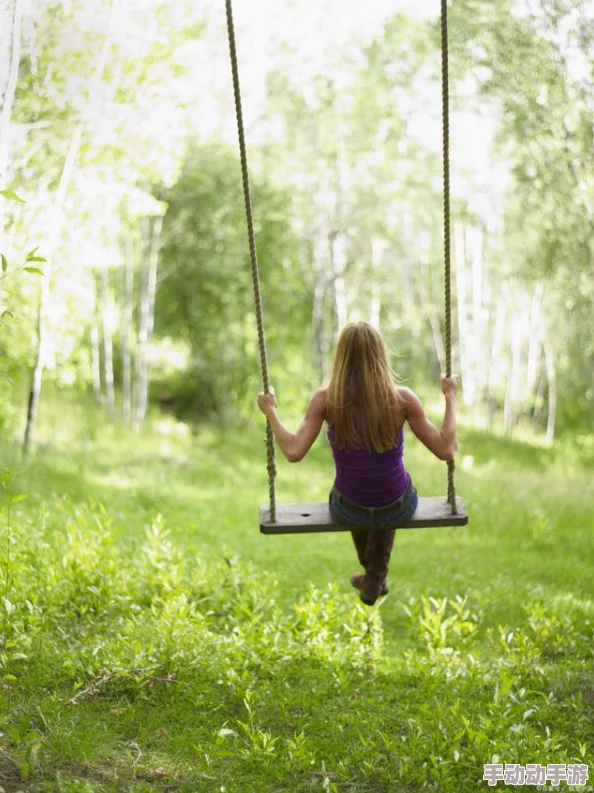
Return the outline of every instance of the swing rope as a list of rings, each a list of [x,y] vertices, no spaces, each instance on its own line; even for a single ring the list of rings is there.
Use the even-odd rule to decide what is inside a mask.
[[[236,117],[239,141],[242,176],[248,236],[251,265],[251,271],[256,317],[261,370],[263,389],[265,393],[269,393],[269,381],[263,311],[260,286],[260,280],[253,219],[251,196],[248,173],[247,159],[237,57],[231,0],[226,0],[226,13],[234,92]],[[276,504],[275,481],[276,474],[274,438],[271,425],[267,420],[266,430],[267,465],[270,509],[270,521],[276,521]]]
[[[443,140],[443,180],[444,234],[444,282],[446,377],[451,377],[452,368],[451,293],[451,243],[450,192],[450,159],[449,152],[450,146],[449,123],[449,79],[448,54],[447,0],[441,0],[441,58],[442,80],[442,118]],[[454,460],[447,460],[447,497],[453,514],[457,514],[457,505],[455,491],[455,465]]]
[[[256,247],[248,169],[235,36],[231,0],[226,0],[226,13],[236,115],[250,256],[252,281],[256,316],[262,381],[264,392],[269,393],[269,383],[266,344],[258,262]],[[452,342],[451,271],[450,167],[449,152],[449,87],[448,52],[447,0],[441,0],[441,53],[442,89],[443,158],[444,224],[444,285],[446,376],[451,377]],[[275,482],[276,472],[274,439],[271,425],[267,421],[266,431],[267,465],[271,523],[276,522],[276,505]],[[451,460],[447,462],[448,474],[447,497],[453,515],[458,514],[455,490],[455,462]]]

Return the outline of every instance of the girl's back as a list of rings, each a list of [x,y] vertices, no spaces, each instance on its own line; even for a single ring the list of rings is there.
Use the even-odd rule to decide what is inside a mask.
[[[335,462],[336,470],[335,488],[347,499],[362,506],[379,507],[395,502],[407,488],[408,476],[404,467],[403,456],[404,437],[402,428],[398,429],[394,447],[386,451],[380,452],[363,449],[350,450],[339,446],[336,440],[334,428],[330,426],[327,436],[331,446]]]

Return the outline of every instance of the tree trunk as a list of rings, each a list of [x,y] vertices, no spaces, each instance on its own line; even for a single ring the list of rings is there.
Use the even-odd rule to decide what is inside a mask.
[[[101,402],[101,384],[100,361],[100,342],[98,301],[97,294],[95,273],[92,273],[93,306],[91,322],[89,331],[91,348],[91,371],[93,392],[95,400],[99,403]]]
[[[369,320],[371,324],[379,330],[381,318],[381,288],[378,276],[381,270],[381,265],[382,255],[385,249],[385,243],[378,235],[372,235],[371,242],[371,294]]]
[[[511,434],[515,426],[517,418],[517,409],[519,392],[519,388],[521,377],[521,357],[522,335],[520,326],[513,329],[511,344],[511,360],[506,389],[503,418],[504,430],[506,434]]]
[[[163,216],[152,217],[151,228],[151,239],[149,265],[148,282],[147,286],[148,292],[148,340],[150,343],[154,331],[156,292],[158,280],[158,269],[160,250],[161,235],[163,220]]]
[[[41,390],[43,374],[46,361],[48,337],[47,318],[47,307],[49,302],[51,274],[53,253],[58,242],[63,216],[63,211],[66,192],[71,177],[82,136],[83,127],[80,123],[75,129],[72,136],[58,186],[53,209],[54,221],[51,228],[50,238],[44,252],[46,259],[43,269],[37,318],[37,345],[36,356],[29,397],[27,417],[23,447],[23,456],[25,461],[29,459],[37,413],[37,408]]]
[[[480,401],[480,395],[486,391],[486,377],[484,373],[486,361],[487,331],[486,312],[483,307],[484,291],[484,241],[483,230],[479,227],[474,226],[467,229],[472,261],[472,314],[470,326],[466,331],[469,335],[466,341],[468,353],[468,365],[472,375],[472,392],[469,396],[472,405],[473,417],[475,422],[479,421]]]
[[[71,180],[82,139],[85,123],[83,110],[83,119],[76,126],[72,134],[53,205],[51,230],[48,242],[43,251],[46,260],[42,279],[37,321],[37,346],[35,363],[29,395],[27,418],[23,444],[23,456],[25,461],[29,459],[33,439],[33,435],[47,353],[46,349],[48,340],[47,311],[49,300],[53,257],[60,239],[64,217],[64,207],[66,194]],[[108,33],[99,55],[89,94],[88,105],[92,103],[100,85],[111,45],[111,37],[114,12],[118,0],[112,0]]]
[[[113,415],[115,411],[115,396],[113,362],[113,342],[111,326],[111,301],[109,279],[109,269],[106,265],[101,268],[101,310],[103,337],[103,351],[104,379],[106,391],[106,401],[109,412]]]
[[[330,242],[330,254],[332,266],[334,295],[335,317],[338,331],[347,323],[347,306],[344,274],[346,267],[346,240],[344,232],[337,232],[331,235]]]
[[[509,285],[507,281],[502,283],[497,300],[494,329],[492,335],[492,341],[489,359],[489,364],[487,376],[487,403],[489,427],[492,429],[495,418],[496,408],[496,393],[495,388],[497,380],[496,374],[502,369],[501,363],[505,326],[507,315]]]
[[[556,372],[555,368],[554,353],[548,338],[545,334],[543,341],[543,345],[548,385],[548,410],[546,434],[546,441],[549,445],[553,442],[555,434],[557,401]]]
[[[445,346],[444,343],[440,324],[435,311],[433,307],[430,307],[428,314],[428,318],[431,328],[435,351],[441,372],[445,372],[446,364]]]
[[[132,374],[130,342],[133,321],[134,299],[134,249],[132,237],[128,234],[124,246],[124,266],[123,270],[124,282],[124,303],[122,317],[121,351],[122,355],[122,416],[125,423],[130,424],[132,417]]]
[[[325,326],[324,314],[325,281],[323,275],[319,273],[314,287],[312,317],[312,324],[314,351],[314,358],[318,369],[322,377],[325,378],[325,364],[326,354],[324,324]]]
[[[100,359],[99,334],[99,330],[94,318],[93,319],[90,328],[91,359],[92,381],[93,393],[94,397],[97,402],[101,401]]]
[[[158,225],[154,219],[146,217],[142,222],[142,235],[143,239],[142,258],[140,265],[139,319],[138,334],[138,343],[136,359],[136,376],[134,400],[134,429],[139,432],[145,419],[148,402],[148,345],[152,333],[154,321],[154,306],[156,290],[158,262],[158,248],[162,219],[158,218]]]
[[[541,344],[541,311],[543,291],[543,285],[540,281],[535,284],[533,299],[531,307],[529,325],[529,344],[526,376],[528,389],[534,393],[539,369]]]
[[[546,371],[546,366],[545,368],[545,373],[539,377],[534,400],[534,404],[532,416],[532,423],[534,428],[541,428],[543,409],[547,384]]]
[[[313,286],[312,330],[315,361],[321,378],[325,383],[329,370],[329,352],[326,309],[325,311],[327,286],[326,271],[326,262],[324,238],[322,234],[314,231],[312,242],[313,260],[312,265],[314,281]]]
[[[429,256],[421,256],[415,269],[417,277],[412,280],[416,286],[415,292],[417,301],[421,307],[423,313],[430,325],[437,364],[440,372],[445,372],[446,364],[445,348],[440,318],[437,305],[441,306],[442,295],[437,293],[436,286],[438,280],[431,271]],[[420,290],[424,290],[422,294]]]
[[[421,291],[429,285],[429,277],[428,270],[420,266],[418,272],[420,278],[412,280],[413,288],[413,298],[414,304],[419,306],[422,313],[423,318],[426,318],[431,329],[434,348],[435,353],[440,372],[445,372],[445,347],[440,322],[435,304],[430,295],[427,299]]]
[[[456,296],[458,319],[458,330],[460,354],[460,373],[462,380],[465,405],[472,405],[475,397],[474,379],[472,370],[469,364],[469,327],[467,311],[467,287],[465,228],[461,223],[456,223],[454,229],[455,244],[454,249]]]
[[[148,220],[146,224],[148,236],[148,251],[146,282],[146,289],[144,297],[145,306],[142,311],[146,325],[143,342],[144,352],[141,360],[142,370],[137,419],[137,429],[141,428],[145,420],[148,406],[149,384],[149,372],[148,351],[154,330],[155,307],[161,232],[163,219],[159,216]]]
[[[2,108],[0,116],[0,189],[4,188],[8,181],[8,173],[10,158],[10,143],[12,111],[18,78],[21,52],[21,34],[24,0],[15,0],[9,45],[11,53],[9,66],[7,71],[8,77],[3,95]],[[0,198],[0,251],[4,250],[5,200]],[[10,51],[7,46],[6,52]]]

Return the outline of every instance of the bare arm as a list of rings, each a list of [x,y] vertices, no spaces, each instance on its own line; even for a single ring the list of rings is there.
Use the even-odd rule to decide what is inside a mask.
[[[416,394],[408,388],[400,388],[399,391],[404,401],[406,418],[415,436],[436,456],[442,460],[452,460],[457,446],[455,408],[457,384],[455,377],[448,378],[442,377],[442,389],[445,399],[445,406],[444,417],[441,429],[437,429],[427,417],[420,401]]]
[[[259,394],[258,399],[259,408],[266,416],[272,428],[277,444],[284,455],[289,462],[298,462],[304,458],[319,435],[325,417],[326,403],[326,389],[320,389],[313,394],[304,417],[297,431],[293,433],[285,427],[278,416],[276,398],[273,389],[271,394]]]

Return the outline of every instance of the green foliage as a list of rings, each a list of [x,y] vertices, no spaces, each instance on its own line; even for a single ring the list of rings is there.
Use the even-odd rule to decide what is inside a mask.
[[[560,427],[588,426],[594,398],[591,375],[594,358],[593,289],[590,274],[594,265],[592,179],[591,153],[594,146],[591,63],[588,58],[594,44],[594,33],[588,0],[539,0],[520,11],[512,0],[500,0],[492,8],[474,0],[464,0],[453,9],[459,34],[454,41],[454,49],[480,86],[482,95],[500,106],[501,120],[498,135],[500,152],[511,164],[514,185],[505,212],[508,254],[516,262],[515,269],[528,279],[545,279],[555,305],[550,319],[558,353],[557,367],[561,377]]]
[[[0,730],[16,788],[39,785],[48,790],[136,791],[172,786],[186,793],[211,785],[262,791],[428,790],[437,793],[457,793],[479,783],[483,762],[590,762],[594,612],[590,586],[592,505],[591,474],[563,450],[546,449],[538,456],[530,445],[462,432],[466,459],[459,468],[458,487],[470,507],[472,526],[452,533],[399,533],[393,556],[389,596],[373,609],[364,608],[347,582],[354,555],[348,535],[258,539],[254,507],[265,492],[264,462],[255,431],[245,428],[228,437],[203,427],[194,436],[166,417],[157,416],[151,433],[143,438],[94,423],[102,414],[72,403],[67,411],[72,423],[64,427],[64,403],[55,401],[55,416],[42,415],[41,438],[45,450],[26,471],[5,473],[0,532],[0,591],[2,606]],[[300,466],[279,466],[283,500],[322,499],[331,481],[331,460],[321,446]],[[422,492],[436,492],[446,474],[411,443],[407,445],[408,463]]]
[[[484,761],[586,760],[587,715],[580,697],[564,698],[558,686],[576,685],[582,663],[591,658],[592,612],[576,602],[568,609],[532,599],[526,606],[527,620],[511,629],[500,625],[497,639],[489,629],[493,653],[481,642],[482,604],[468,596],[410,598],[407,605],[409,649],[399,658],[381,659],[380,642],[383,629],[379,610],[368,610],[333,586],[321,591],[313,587],[288,611],[279,608],[274,597],[279,582],[231,559],[212,562],[188,557],[171,543],[159,518],[140,540],[117,543],[102,509],[80,509],[62,534],[55,529],[72,508],[67,502],[52,506],[44,529],[21,518],[13,560],[19,572],[11,610],[5,613],[11,637],[27,636],[26,651],[13,652],[8,670],[4,630],[3,678],[15,707],[29,689],[52,692],[50,700],[40,702],[44,719],[37,725],[23,701],[21,722],[14,721],[17,710],[5,712],[9,743],[23,778],[54,777],[57,791],[81,783],[86,761],[79,754],[86,741],[69,737],[68,766],[63,766],[62,733],[57,708],[69,708],[69,721],[92,732],[108,725],[111,737],[93,749],[91,766],[99,770],[111,764],[121,784],[132,785],[135,776],[156,774],[189,786],[205,773],[220,779],[266,780],[262,789],[289,775],[293,789],[305,791],[314,775],[327,780],[326,790],[341,790],[348,779],[366,788],[380,784],[425,785],[429,790],[454,791],[474,778]],[[130,773],[126,749],[116,748],[127,738],[137,758]],[[340,738],[336,742],[326,728],[330,722]],[[395,727],[384,727],[388,711]],[[166,726],[174,717],[177,730]],[[136,722],[144,711],[146,724]]]
[[[180,336],[191,346],[192,368],[179,383],[170,385],[175,397],[188,412],[191,407],[195,414],[224,416],[234,406],[245,407],[245,396],[258,388],[259,364],[250,262],[239,165],[235,154],[220,146],[210,146],[190,152],[177,184],[159,195],[169,206],[164,222],[161,272],[162,278],[157,297],[157,332]],[[290,226],[290,201],[287,193],[277,189],[258,175],[252,183],[253,207],[263,300],[271,360],[278,356],[289,357],[294,349],[302,344],[303,328],[308,322],[309,291],[298,268],[295,237]],[[282,320],[291,316],[290,325]]]
[[[137,238],[141,218],[160,212],[154,193],[170,202],[160,269],[156,325],[161,338],[191,352],[191,368],[174,374],[154,363],[154,393],[184,416],[245,414],[260,381],[239,168],[234,150],[202,142],[222,139],[229,109],[227,48],[218,5],[179,0],[175,16],[163,0],[113,4],[89,15],[86,0],[39,4],[26,8],[19,76],[11,122],[10,185],[1,191],[8,207],[3,228],[2,275],[15,272],[20,238],[51,239],[54,229],[69,229],[55,244],[48,330],[48,377],[85,387],[92,377],[90,338],[97,363],[97,337],[115,351],[116,386],[120,354],[135,337],[126,324],[140,320],[123,285],[123,250]],[[439,82],[439,32],[436,13],[423,20],[386,11],[376,33],[348,36],[330,24],[331,12],[305,2],[304,10],[329,24],[314,40],[341,42],[307,54],[305,73],[301,38],[286,22],[297,11],[283,2],[271,23],[270,71],[266,76],[266,102],[249,131],[254,206],[272,382],[295,405],[326,375],[336,329],[345,319],[375,317],[399,357],[398,367],[413,385],[439,374],[442,336],[442,231]],[[461,346],[454,337],[454,362],[467,386],[468,406],[486,406],[492,421],[514,391],[507,430],[522,421],[543,428],[553,398],[542,347],[547,340],[557,375],[560,428],[589,427],[592,408],[593,337],[591,154],[592,144],[590,54],[593,36],[587,1],[538,0],[527,7],[518,0],[461,0],[450,8],[454,275]],[[15,279],[9,304],[0,309],[0,367],[11,377],[28,370],[35,353],[37,285]],[[473,124],[490,118],[499,142],[475,167],[470,144],[480,137]],[[525,293],[534,291],[534,280],[544,290],[539,320],[521,335],[516,328],[528,314]],[[528,347],[530,377],[514,376],[509,347],[521,336]],[[71,143],[80,143],[61,213],[55,199]],[[257,90],[251,76],[252,55],[246,51],[244,66],[247,106]],[[111,283],[97,296],[91,273],[106,269]],[[15,423],[14,408],[2,403],[0,421],[4,429]],[[103,52],[107,57],[98,86],[94,78]],[[247,40],[257,20],[253,15],[244,21]],[[497,182],[512,171],[508,190]],[[30,274],[39,272],[34,259],[25,265]]]

